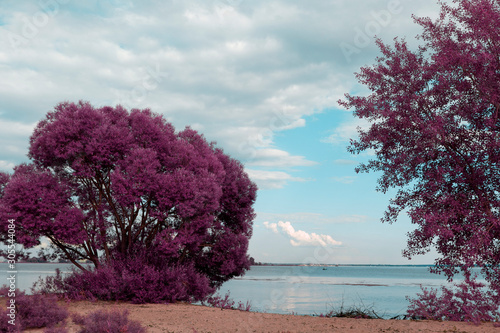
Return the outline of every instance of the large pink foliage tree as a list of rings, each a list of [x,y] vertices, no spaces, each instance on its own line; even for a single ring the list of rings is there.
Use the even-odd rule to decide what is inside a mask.
[[[382,54],[375,65],[363,67],[357,75],[359,82],[368,87],[371,92],[368,96],[354,96],[347,94],[341,105],[354,109],[355,116],[370,121],[370,129],[361,130],[359,139],[351,142],[349,149],[353,154],[373,149],[375,158],[357,168],[358,172],[378,171],[382,173],[377,188],[384,193],[391,188],[399,188],[382,221],[395,222],[402,211],[406,211],[417,228],[409,234],[408,246],[403,255],[410,257],[425,253],[434,246],[440,255],[434,268],[434,272],[444,272],[450,279],[461,270],[469,278],[473,266],[480,266],[492,289],[500,291],[500,58],[500,0],[456,0],[451,4],[443,3],[439,19],[413,18],[424,29],[419,38],[423,43],[413,52],[404,40],[395,39],[393,47],[377,40]]]
[[[253,204],[256,198],[256,186],[249,179],[242,165],[190,128],[178,132],[160,116],[148,110],[135,109],[130,112],[119,106],[96,108],[85,102],[61,103],[38,124],[30,140],[29,156],[33,163],[18,165],[12,175],[0,174],[0,207],[1,223],[6,223],[8,219],[15,219],[17,242],[29,247],[39,245],[42,236],[50,239],[52,255],[68,259],[83,270],[89,270],[78,261],[85,258],[93,263],[95,272],[125,265],[128,273],[145,274],[140,264],[154,266],[150,273],[156,278],[170,268],[186,280],[178,283],[208,284],[201,289],[208,292],[232,277],[242,275],[249,266],[248,241],[252,234]]]

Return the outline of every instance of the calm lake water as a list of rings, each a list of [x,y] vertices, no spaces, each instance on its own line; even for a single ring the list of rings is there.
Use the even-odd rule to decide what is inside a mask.
[[[371,308],[384,318],[405,314],[408,303],[405,296],[414,296],[421,291],[420,286],[438,288],[443,285],[448,285],[444,277],[429,273],[428,266],[358,266],[318,267],[254,266],[244,277],[231,280],[225,283],[218,292],[223,295],[229,290],[232,300],[245,302],[250,299],[253,310],[276,313],[319,314],[328,312],[343,305],[345,309],[354,306],[364,308]]]
[[[429,273],[428,266],[338,266],[326,267],[296,266],[253,266],[243,277],[234,279],[225,283],[218,292],[223,296],[229,291],[231,299],[237,302],[250,302],[252,306],[252,311],[289,314],[293,313],[306,315],[326,313],[333,308],[356,306],[373,308],[378,314],[386,318],[404,314],[408,305],[405,296],[415,296],[420,290],[420,286],[437,288],[447,284],[445,277]],[[31,286],[40,276],[44,277],[55,273],[55,269],[59,268],[64,272],[70,272],[72,264],[42,264],[20,263],[16,265],[17,271],[17,287],[22,290],[29,291]],[[0,284],[6,284],[7,263],[0,263],[4,279]]]

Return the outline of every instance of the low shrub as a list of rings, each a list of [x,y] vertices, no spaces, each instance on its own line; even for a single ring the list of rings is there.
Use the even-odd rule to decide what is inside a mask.
[[[237,306],[236,309],[243,311],[247,311],[247,312],[251,310],[251,304],[248,300],[246,303],[244,303],[240,301]]]
[[[251,304],[248,300],[246,303],[241,302],[241,301],[236,305],[235,301],[230,298],[230,292],[227,292],[225,296],[223,297],[220,295],[215,295],[208,298],[203,302],[203,304],[207,304],[212,306],[215,307],[223,309],[234,309],[244,311],[250,311],[251,309]]]
[[[117,333],[121,332],[132,333],[145,333],[146,329],[141,326],[139,322],[128,320],[128,311],[118,312],[120,311],[110,311],[98,310],[84,317],[72,317],[75,323],[83,325],[83,328],[78,333]]]
[[[440,296],[438,290],[433,288],[429,289],[421,287],[422,293],[417,294],[418,297],[414,299],[407,297],[410,303],[408,310],[408,317],[414,319],[447,320],[472,322],[476,324],[486,321],[499,321],[500,317],[498,310],[500,306],[500,301],[497,295],[490,291],[486,291],[483,284],[471,279],[467,279],[463,282],[458,284],[453,288],[442,287]]]
[[[34,294],[52,295],[56,295],[60,294],[64,295],[64,278],[62,273],[60,269],[56,267],[55,271],[55,275],[51,275],[44,277],[46,278],[39,277],[38,281],[35,282],[31,288],[31,292]]]
[[[71,316],[72,319],[74,323],[80,325],[84,325],[85,323],[85,316],[78,313],[73,313]]]
[[[371,319],[382,319],[382,317],[375,312],[372,307],[367,307],[362,304],[362,306],[352,306],[348,308],[344,307],[343,301],[340,307],[331,310],[325,314],[320,314],[316,316],[330,318],[336,317],[341,318]]]
[[[5,309],[1,308],[3,309],[0,309],[0,319],[1,317],[0,324],[0,332],[2,333],[13,332],[11,333],[17,332],[15,333],[20,332],[20,329],[18,321],[16,321],[16,325],[11,325],[8,321],[12,320],[8,317],[9,312]]]
[[[215,295],[210,297],[206,299],[206,303],[211,306],[223,309],[233,309],[235,302],[230,298],[230,294],[228,291],[224,297],[220,295]]]
[[[76,271],[64,277],[58,272],[53,276],[37,282],[36,291],[40,293],[62,293],[70,299],[83,300],[128,301],[135,303],[170,303],[178,301],[185,301],[190,302],[201,301],[214,292],[214,288],[210,286],[210,282],[207,277],[197,272],[195,268],[187,265],[177,265],[166,262],[156,261],[140,256],[129,258],[117,259],[108,264],[102,264],[101,268],[85,271]]]
[[[16,312],[15,317],[16,323],[15,327],[7,323],[7,320],[3,320],[0,329],[3,332],[7,332],[9,328],[16,330],[23,330],[29,328],[53,327],[59,323],[64,322],[68,316],[68,311],[57,304],[57,297],[53,295],[44,295],[38,294],[32,295],[28,295],[16,288],[15,293],[15,306]],[[6,296],[7,288],[3,287],[0,290],[1,295]],[[7,312],[1,314],[3,319],[7,316]]]

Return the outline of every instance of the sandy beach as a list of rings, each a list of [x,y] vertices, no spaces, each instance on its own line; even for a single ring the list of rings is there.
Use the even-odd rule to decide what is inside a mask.
[[[132,304],[126,303],[78,301],[80,302],[61,302],[61,305],[67,307],[70,312],[84,314],[104,308],[121,310],[128,309],[130,319],[138,321],[151,333],[168,332],[210,333],[229,332],[350,332],[479,332],[483,333],[492,332],[500,332],[500,328],[495,328],[492,323],[487,323],[476,326],[472,324],[456,322],[421,321],[399,320],[360,319],[336,318],[324,318],[305,316],[247,312],[236,310],[221,310],[221,309],[182,303],[170,304]],[[77,332],[79,327],[68,319],[67,326],[71,332]],[[33,329],[26,332],[43,332],[43,329]]]

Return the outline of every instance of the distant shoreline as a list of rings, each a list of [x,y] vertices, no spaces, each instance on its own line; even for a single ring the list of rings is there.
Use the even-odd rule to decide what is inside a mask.
[[[250,266],[270,266],[293,267],[433,267],[433,264],[321,264],[287,263],[257,263]],[[73,264],[70,262],[48,262],[50,261],[40,262],[20,261],[15,264]],[[1,261],[0,264],[7,264],[7,261]]]
[[[413,265],[405,264],[311,264],[281,263],[258,263],[251,266],[274,266],[297,267],[368,267],[425,267],[433,267],[433,264],[417,264]]]

